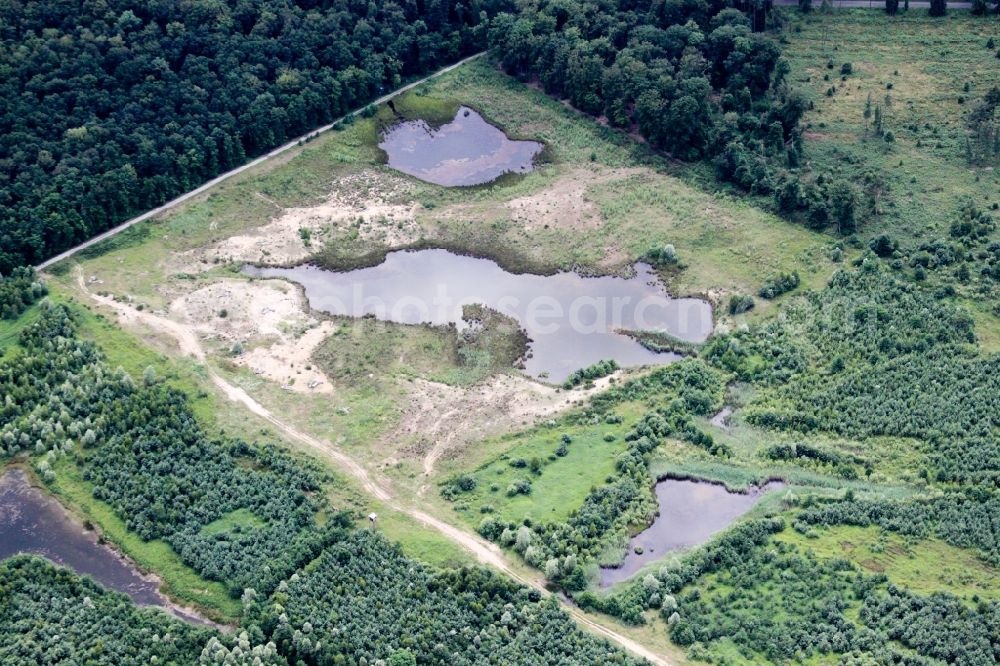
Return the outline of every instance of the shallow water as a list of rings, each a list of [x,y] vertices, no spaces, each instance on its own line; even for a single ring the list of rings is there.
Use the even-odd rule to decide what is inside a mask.
[[[599,584],[603,588],[628,579],[643,567],[663,557],[669,552],[703,544],[753,507],[767,491],[783,487],[784,483],[775,480],[758,487],[752,487],[748,493],[732,493],[720,484],[690,480],[666,479],[655,485],[660,512],[651,526],[630,540],[626,556],[621,568],[601,568]],[[642,554],[635,554],[635,546],[643,548]]]
[[[532,340],[525,370],[528,374],[560,383],[574,371],[605,359],[614,359],[623,367],[667,363],[679,358],[676,354],[652,352],[618,330],[658,330],[690,342],[702,342],[712,331],[711,305],[698,299],[671,299],[649,267],[639,263],[635,277],[583,277],[570,271],[547,276],[508,273],[493,261],[454,254],[445,250],[426,250],[393,252],[378,266],[345,272],[334,272],[311,266],[288,268],[245,267],[245,272],[256,276],[285,278],[302,284],[312,308],[334,314],[360,317],[369,313],[379,319],[407,324],[430,323],[436,325],[461,322],[462,304],[481,303],[516,319]]]
[[[726,405],[724,408],[710,419],[711,424],[716,427],[728,431],[730,428],[730,418],[734,411],[733,407]]]
[[[544,148],[539,142],[510,140],[503,131],[489,124],[476,111],[461,106],[454,119],[449,123],[435,129],[422,120],[400,122],[386,131],[379,145],[387,154],[389,166],[425,181],[444,186],[470,186],[489,182],[506,173],[522,173],[531,171],[533,158]]]
[[[22,552],[40,555],[79,574],[88,575],[103,586],[128,594],[138,605],[163,607],[181,619],[198,624],[209,624],[202,619],[175,608],[158,592],[158,581],[144,576],[110,547],[98,543],[95,533],[87,530],[73,520],[56,500],[30,485],[24,471],[15,468],[8,471],[0,478],[0,560]]]

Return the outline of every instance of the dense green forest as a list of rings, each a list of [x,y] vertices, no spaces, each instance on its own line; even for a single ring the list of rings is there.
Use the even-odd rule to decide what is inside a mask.
[[[246,613],[250,635],[273,641],[292,664],[370,664],[372,658],[400,664],[413,663],[461,666],[479,664],[639,664],[606,642],[578,630],[553,599],[542,600],[539,592],[522,587],[489,570],[479,568],[437,571],[406,557],[376,532],[358,529],[280,587],[271,599],[255,601]]]
[[[486,44],[482,21],[510,4],[505,0],[426,0],[422,2],[314,2],[310,0],[235,0],[197,3],[67,0],[32,2],[0,1],[0,219],[0,275],[19,265],[33,264],[198,185],[213,176],[366,103],[410,78],[454,61]]]
[[[15,556],[0,563],[0,663],[6,665],[73,663],[109,666],[151,664],[194,664],[213,632],[183,623],[158,610],[138,609],[126,595],[106,590],[88,578],[82,578],[41,558],[28,556]]]
[[[73,315],[68,308],[43,302],[41,316],[20,334],[21,351],[0,365],[0,386],[5,397],[0,412],[0,440],[8,457],[27,452],[40,456],[36,466],[44,480],[50,478],[52,465],[62,456],[70,456],[83,470],[84,479],[93,484],[94,497],[110,505],[131,530],[145,540],[161,537],[170,543],[186,563],[207,578],[226,583],[236,598],[249,586],[267,593],[293,569],[316,556],[329,535],[314,523],[322,504],[313,497],[323,482],[324,476],[272,446],[255,446],[242,441],[208,438],[198,425],[183,395],[158,381],[150,370],[139,384],[123,371],[110,369],[94,344],[75,338]],[[251,530],[237,521],[216,527],[213,522],[248,512],[256,519]]]

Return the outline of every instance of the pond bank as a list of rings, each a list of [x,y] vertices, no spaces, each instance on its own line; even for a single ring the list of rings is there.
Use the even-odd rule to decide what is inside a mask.
[[[158,607],[189,623],[224,628],[198,615],[195,611],[176,605],[159,592],[160,580],[154,576],[144,575],[124,556],[100,540],[95,532],[76,522],[57,500],[32,484],[26,471],[17,467],[6,468],[0,478],[0,560],[21,553],[40,555],[81,575],[89,576],[104,586],[129,595],[137,605]]]
[[[783,481],[771,480],[760,486],[752,486],[744,492],[732,492],[720,483],[694,479],[664,478],[656,484],[655,492],[659,507],[659,513],[650,526],[629,540],[624,560],[619,567],[600,569],[599,587],[605,588],[628,579],[645,566],[663,557],[670,552],[701,545],[751,509],[768,491],[781,488],[786,485]]]

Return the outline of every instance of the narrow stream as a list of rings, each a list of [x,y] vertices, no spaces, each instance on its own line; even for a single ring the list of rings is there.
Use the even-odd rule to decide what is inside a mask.
[[[176,607],[158,591],[159,583],[155,578],[144,576],[128,561],[111,548],[98,542],[96,534],[87,530],[70,517],[57,500],[30,485],[27,475],[22,469],[12,468],[0,477],[0,560],[21,553],[29,553],[43,556],[82,575],[87,575],[106,587],[128,594],[138,605],[161,607],[181,619],[194,624],[213,625],[209,621]]]
[[[630,539],[625,560],[620,567],[600,569],[599,587],[607,587],[629,579],[644,566],[661,558],[670,552],[703,544],[752,508],[768,491],[784,487],[784,482],[772,481],[760,486],[755,486],[745,493],[731,492],[722,484],[684,479],[666,479],[657,483],[655,491],[659,506],[659,514],[650,527]]]

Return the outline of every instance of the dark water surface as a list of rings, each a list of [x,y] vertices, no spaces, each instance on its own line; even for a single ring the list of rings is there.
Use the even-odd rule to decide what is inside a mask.
[[[712,331],[711,305],[699,299],[671,299],[649,267],[639,263],[635,277],[583,277],[570,271],[547,276],[508,273],[493,261],[454,254],[446,250],[394,251],[378,266],[345,272],[335,272],[311,266],[288,268],[245,267],[245,272],[256,276],[285,278],[303,285],[311,307],[333,314],[359,317],[368,314],[384,320],[407,324],[430,323],[436,325],[455,323],[461,327],[462,304],[480,303],[516,319],[532,340],[525,369],[528,374],[560,383],[574,371],[605,359],[615,359],[622,367],[667,363],[678,359],[677,354],[652,352],[618,330],[657,330],[690,342],[703,342]]]
[[[730,492],[721,484],[690,480],[666,479],[656,484],[656,493],[660,512],[651,526],[631,539],[623,565],[617,568],[601,568],[599,586],[606,587],[628,579],[643,567],[672,551],[703,544],[753,507],[767,491],[784,487],[784,482],[772,481],[743,493]],[[642,555],[634,553],[636,545],[643,549]]]
[[[144,576],[110,547],[98,543],[95,533],[87,530],[73,520],[56,500],[30,485],[24,471],[15,468],[9,470],[0,477],[0,560],[21,553],[29,553],[43,556],[82,575],[88,575],[103,586],[128,594],[138,605],[163,607],[181,619],[198,624],[208,624],[204,620],[175,608],[158,592],[158,581]]]
[[[389,166],[425,181],[444,186],[469,186],[487,183],[506,173],[522,173],[531,171],[533,158],[544,146],[539,142],[511,140],[499,129],[489,124],[476,111],[461,106],[453,121],[435,129],[422,120],[407,121],[397,124],[385,132],[379,145],[387,154]]]

